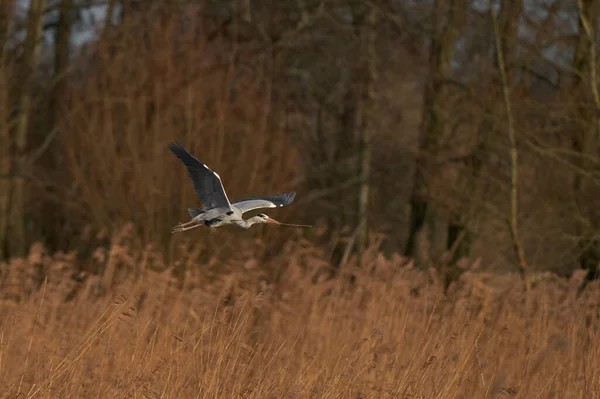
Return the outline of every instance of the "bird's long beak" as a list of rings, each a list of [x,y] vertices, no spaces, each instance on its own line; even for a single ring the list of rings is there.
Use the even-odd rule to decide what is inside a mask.
[[[288,226],[301,227],[314,227],[310,225],[296,224],[283,223],[269,217],[267,217],[267,222],[275,224]]]

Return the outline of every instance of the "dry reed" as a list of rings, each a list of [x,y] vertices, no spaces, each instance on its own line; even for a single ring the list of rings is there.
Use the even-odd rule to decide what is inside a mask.
[[[598,332],[600,285],[595,281],[577,296],[578,276],[566,281],[549,274],[538,276],[526,305],[516,275],[488,275],[468,269],[444,298],[441,283],[433,271],[416,270],[398,255],[388,259],[371,250],[364,268],[355,268],[355,258],[334,278],[324,278],[321,270],[327,267],[322,251],[303,241],[289,242],[283,251],[262,265],[251,257],[253,246],[240,247],[241,255],[226,262],[200,262],[192,244],[182,245],[178,264],[167,264],[149,247],[137,247],[131,226],[85,261],[74,252],[49,255],[40,244],[33,247],[28,259],[15,259],[2,266],[0,313],[0,391],[3,397],[150,397],[173,398],[197,397],[228,398],[401,398],[491,398],[508,396],[524,398],[592,398],[600,394]],[[101,274],[85,274],[83,262],[97,263]],[[172,270],[187,264],[181,280],[174,279]],[[36,269],[46,277],[41,283]]]

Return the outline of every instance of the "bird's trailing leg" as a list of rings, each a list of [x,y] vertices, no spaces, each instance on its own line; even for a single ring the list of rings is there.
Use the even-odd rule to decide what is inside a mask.
[[[188,222],[184,223],[181,223],[181,222],[176,226],[181,227],[185,227],[193,225],[201,222],[203,220],[199,220],[193,219]]]
[[[173,227],[172,229],[172,233],[181,232],[189,230],[203,225],[202,221],[199,221],[193,220],[184,224],[180,223],[179,225]]]

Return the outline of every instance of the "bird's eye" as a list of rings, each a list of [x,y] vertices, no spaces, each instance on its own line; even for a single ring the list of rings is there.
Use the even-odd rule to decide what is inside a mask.
[[[258,216],[262,218],[266,218],[267,216],[266,215],[261,213],[262,214],[258,214]]]

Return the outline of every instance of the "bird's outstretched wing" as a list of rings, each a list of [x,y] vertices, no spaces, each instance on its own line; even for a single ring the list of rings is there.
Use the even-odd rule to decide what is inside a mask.
[[[204,208],[223,207],[230,208],[231,206],[221,181],[220,176],[190,154],[180,142],[176,141],[168,144],[169,149],[183,162],[187,169],[195,190],[202,203]]]
[[[237,208],[243,213],[256,209],[265,208],[271,208],[280,207],[291,204],[295,198],[296,192],[291,192],[289,193],[281,194],[273,196],[259,197],[249,198],[240,200],[233,203],[232,205]]]

